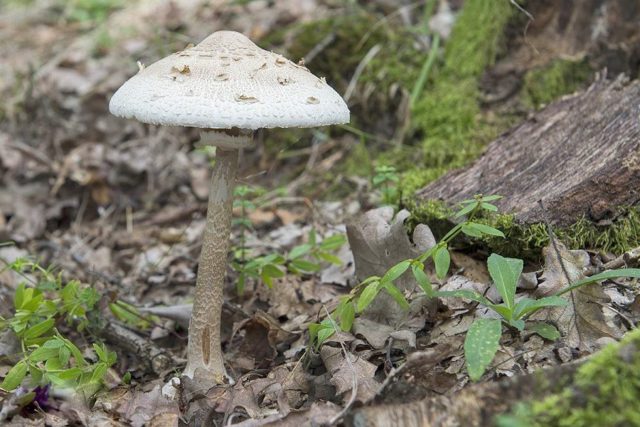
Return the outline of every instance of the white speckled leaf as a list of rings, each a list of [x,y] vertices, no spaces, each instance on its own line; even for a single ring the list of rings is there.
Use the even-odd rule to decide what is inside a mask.
[[[464,345],[464,349],[467,368],[470,378],[474,381],[480,379],[487,367],[492,361],[499,347],[499,343],[502,331],[502,325],[500,320],[496,319],[477,319],[471,326],[467,332]]]

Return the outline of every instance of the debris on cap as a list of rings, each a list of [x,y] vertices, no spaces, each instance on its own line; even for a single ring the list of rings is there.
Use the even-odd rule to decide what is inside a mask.
[[[296,64],[278,54],[261,49],[242,34],[230,31],[220,31],[214,33],[197,45],[176,53],[141,69],[114,94],[109,104],[110,112],[117,116],[136,119],[142,122],[161,125],[193,127],[208,129],[229,129],[233,127],[247,129],[282,127],[311,127],[349,122],[349,110],[341,96],[327,84],[324,78],[318,78],[302,65]]]

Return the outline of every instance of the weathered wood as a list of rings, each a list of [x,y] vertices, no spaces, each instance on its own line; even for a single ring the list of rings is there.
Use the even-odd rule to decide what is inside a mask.
[[[469,198],[478,193],[503,195],[504,199],[498,202],[502,212],[514,213],[518,221],[526,224],[542,222],[546,219],[555,225],[564,226],[572,224],[583,216],[595,221],[606,219],[619,206],[632,206],[640,203],[640,81],[627,82],[623,77],[612,82],[600,77],[587,91],[556,101],[523,123],[507,132],[489,145],[485,153],[470,166],[451,172],[417,192],[418,199],[438,199],[450,204]],[[543,200],[545,210],[539,205],[538,200]]]
[[[437,396],[402,404],[385,404],[361,408],[353,411],[347,422],[347,426],[360,427],[396,426],[415,427],[476,426],[494,426],[494,416],[506,412],[517,402],[540,398],[558,391],[566,384],[570,384],[577,369],[587,360],[581,360],[550,368],[532,374],[516,376],[498,381],[472,385],[451,396]]]

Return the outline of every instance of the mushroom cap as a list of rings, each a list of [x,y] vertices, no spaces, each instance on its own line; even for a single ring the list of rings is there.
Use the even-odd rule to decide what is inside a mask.
[[[232,31],[219,31],[210,35],[199,44],[168,56],[144,68],[122,85],[110,100],[109,109],[112,114],[126,118],[134,118],[142,122],[161,125],[193,127],[208,129],[226,129],[235,128],[251,129],[281,127],[311,127],[349,122],[349,110],[341,96],[322,79],[315,76],[305,67],[294,63],[277,54],[260,48],[243,35]]]

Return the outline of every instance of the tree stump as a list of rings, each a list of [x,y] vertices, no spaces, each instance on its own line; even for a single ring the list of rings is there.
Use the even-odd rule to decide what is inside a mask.
[[[502,212],[514,214],[517,222],[525,225],[547,221],[556,226],[569,226],[584,217],[594,222],[610,219],[618,207],[638,206],[640,199],[640,81],[629,82],[623,76],[612,82],[601,76],[585,91],[556,101],[506,133],[490,144],[483,155],[471,165],[451,172],[419,191],[416,196],[422,200],[436,199],[452,205],[476,194],[498,194],[505,197],[497,203]]]

